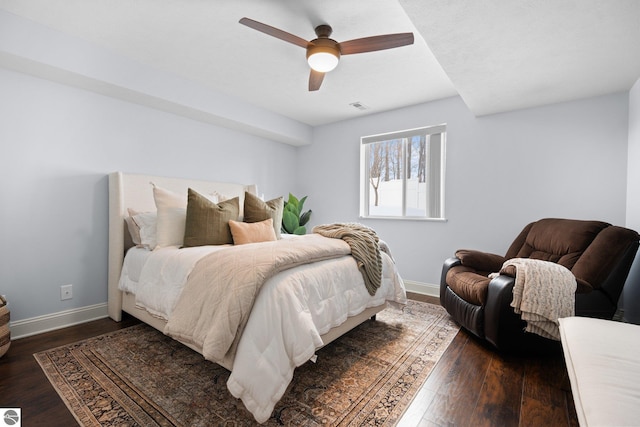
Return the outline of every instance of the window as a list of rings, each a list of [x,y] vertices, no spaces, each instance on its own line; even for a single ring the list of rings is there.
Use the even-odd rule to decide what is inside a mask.
[[[444,219],[444,168],[446,125],[434,126],[370,136],[361,137],[361,183],[360,216],[370,218],[440,219]]]

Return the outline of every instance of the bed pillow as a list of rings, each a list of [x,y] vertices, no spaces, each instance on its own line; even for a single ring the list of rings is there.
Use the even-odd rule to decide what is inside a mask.
[[[280,232],[281,228],[284,202],[283,196],[266,202],[265,202],[258,197],[248,192],[245,192],[244,207],[244,222],[251,223],[259,222],[271,218],[276,238],[277,239],[281,238]]]
[[[237,245],[262,242],[273,241],[277,240],[274,229],[272,219],[270,218],[259,222],[250,223],[234,221],[233,220],[229,221],[229,225],[233,238],[233,243]]]
[[[157,246],[157,216],[156,212],[138,212],[129,208],[128,212],[130,216],[125,219],[134,244],[152,250]]]
[[[186,196],[154,185],[153,190],[154,199],[157,211],[157,248],[171,246],[182,246],[185,230],[185,223],[187,200]]]
[[[190,188],[188,190],[188,201],[186,211],[186,218],[183,239],[183,247],[189,247],[210,245],[233,244],[233,238],[229,226],[229,220],[238,220],[239,212],[239,198],[237,197],[217,203],[215,203],[205,196]]]
[[[156,247],[177,246],[182,246],[185,232],[185,228],[187,201],[187,196],[159,187],[152,183],[153,187],[153,191],[157,212],[157,243]],[[216,204],[221,199],[227,199],[227,197],[215,191],[212,194],[202,195]]]
[[[141,245],[140,228],[133,219],[133,215],[137,214],[133,210],[129,208],[128,210],[129,216],[125,217],[125,222],[130,235],[132,241],[134,245]]]
[[[219,192],[214,190],[213,192],[208,195],[204,195],[212,201],[216,203],[217,203],[231,199],[232,198]]]

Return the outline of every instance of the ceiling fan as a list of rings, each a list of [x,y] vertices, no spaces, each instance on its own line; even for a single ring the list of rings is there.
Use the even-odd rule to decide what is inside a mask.
[[[337,65],[341,55],[347,55],[389,49],[413,44],[414,36],[412,32],[381,35],[355,39],[343,42],[338,42],[330,38],[332,28],[325,24],[315,27],[316,39],[309,41],[279,29],[245,17],[238,22],[256,30],[306,49],[307,60],[311,68],[309,80],[309,91],[315,91],[319,89],[322,83],[325,73],[334,69]]]

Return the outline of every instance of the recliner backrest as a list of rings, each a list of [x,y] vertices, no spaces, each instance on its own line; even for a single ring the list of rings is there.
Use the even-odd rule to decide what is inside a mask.
[[[638,235],[635,231],[620,227],[616,227],[604,222],[551,218],[547,218],[528,224],[514,241],[507,252],[506,258],[533,258],[557,263],[572,271],[577,279],[582,279],[595,288],[599,287],[631,242],[638,239]]]
[[[603,222],[548,218],[533,223],[522,246],[517,252],[516,257],[538,259],[558,263],[571,270],[578,259],[600,232],[611,224]]]
[[[633,230],[616,226],[609,226],[600,232],[596,238],[577,261],[571,270],[576,278],[582,279],[590,283],[593,288],[599,288],[607,278],[611,272],[618,264],[629,246],[638,241],[639,237],[638,233]]]

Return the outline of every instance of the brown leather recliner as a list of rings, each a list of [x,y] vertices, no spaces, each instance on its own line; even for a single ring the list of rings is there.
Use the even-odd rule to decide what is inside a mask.
[[[489,274],[500,271],[505,261],[514,258],[530,258],[554,262],[564,266],[574,274],[577,284],[575,304],[575,315],[611,319],[616,311],[619,298],[639,245],[639,235],[635,231],[603,222],[548,218],[528,224],[516,238],[504,256],[472,250],[458,250],[455,257],[446,260],[442,271],[440,289],[440,302],[459,324],[477,336],[488,341],[500,350],[515,352],[544,351],[557,347],[557,342],[524,331],[525,324],[510,306],[513,298],[514,272],[505,271],[493,279],[488,278]]]

